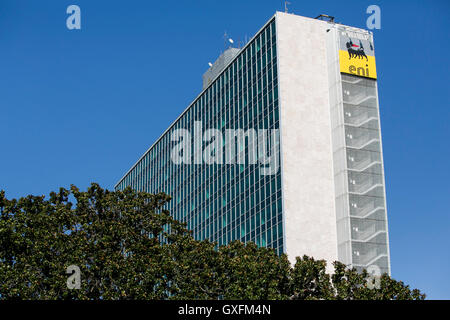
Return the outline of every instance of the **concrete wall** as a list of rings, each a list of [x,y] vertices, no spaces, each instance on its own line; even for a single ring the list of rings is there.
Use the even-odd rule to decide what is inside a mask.
[[[296,256],[308,255],[318,259],[325,259],[330,263],[337,260],[337,244],[334,181],[329,96],[326,32],[328,24],[323,21],[277,12],[276,17],[279,91],[282,185],[284,216],[285,249],[292,263]]]

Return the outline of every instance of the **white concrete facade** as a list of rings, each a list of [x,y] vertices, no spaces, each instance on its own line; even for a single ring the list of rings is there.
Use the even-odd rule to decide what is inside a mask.
[[[285,250],[292,263],[296,256],[308,255],[318,259],[325,259],[330,263],[338,259],[337,248],[336,219],[333,162],[329,94],[326,33],[327,26],[326,22],[285,13],[277,12],[276,17],[279,90],[281,161],[283,193]]]

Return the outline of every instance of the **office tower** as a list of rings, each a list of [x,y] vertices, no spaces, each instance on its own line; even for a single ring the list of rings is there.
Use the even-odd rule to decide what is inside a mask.
[[[176,219],[186,222],[196,239],[209,239],[223,245],[235,239],[273,248],[279,253],[286,252],[291,261],[304,254],[331,262],[337,260],[357,269],[368,268],[374,272],[390,272],[387,220],[377,86],[373,36],[368,31],[323,20],[277,12],[244,47],[225,51],[203,76],[203,90],[115,186],[119,191],[130,185],[133,189],[154,193],[164,191],[173,197],[167,208]]]

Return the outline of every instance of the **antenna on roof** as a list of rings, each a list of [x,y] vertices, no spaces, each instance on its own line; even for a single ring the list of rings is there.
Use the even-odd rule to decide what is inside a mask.
[[[225,30],[223,37],[224,41],[224,45],[223,50],[226,50],[226,46],[227,38],[228,36],[226,31]]]
[[[223,35],[224,39],[224,50],[228,49],[227,48],[227,44],[228,44],[228,48],[232,46],[234,44],[234,40],[231,38],[229,36],[225,30],[224,37]]]
[[[292,4],[291,3],[285,0],[284,3],[285,14],[286,13],[288,13],[288,5]]]

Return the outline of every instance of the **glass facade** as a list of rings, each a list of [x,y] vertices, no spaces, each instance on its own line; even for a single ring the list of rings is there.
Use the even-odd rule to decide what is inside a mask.
[[[165,192],[173,197],[167,207],[175,219],[185,222],[197,240],[209,239],[222,245],[234,240],[251,241],[261,246],[274,248],[278,254],[283,252],[282,199],[280,169],[274,175],[263,175],[258,164],[175,164],[171,158],[171,150],[176,143],[170,140],[172,133],[178,129],[186,129],[190,132],[194,132],[194,121],[201,121],[204,129],[212,128],[221,130],[223,134],[226,129],[279,129],[277,62],[275,20],[271,19],[263,28],[241,51],[223,71],[199,96],[117,184],[115,189],[122,190],[129,186],[136,190],[152,193]],[[237,151],[248,153],[248,143],[242,146],[246,149]],[[195,159],[198,150],[192,150],[192,154]]]

